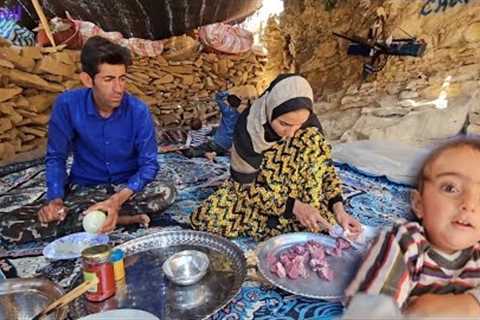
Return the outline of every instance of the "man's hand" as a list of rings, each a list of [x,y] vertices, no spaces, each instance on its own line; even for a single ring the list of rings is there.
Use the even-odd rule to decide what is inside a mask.
[[[476,299],[470,294],[446,294],[442,295],[438,294],[424,294],[414,299],[409,303],[404,311],[407,315],[417,317],[446,317],[450,318],[459,317],[465,317],[470,316],[478,318],[480,314],[480,305]]]
[[[107,218],[100,229],[98,231],[100,234],[112,232],[115,228],[117,223],[120,206],[114,201],[111,198],[104,201],[98,203],[90,207],[86,211],[86,215],[90,212],[95,210],[99,210],[103,211],[107,214]]]
[[[332,226],[328,221],[321,216],[319,210],[309,205],[298,200],[295,200],[293,211],[294,214],[300,223],[309,230],[313,232],[318,232],[322,230],[329,230]]]
[[[110,198],[104,201],[98,203],[92,206],[86,210],[86,214],[87,213],[94,210],[101,210],[107,213],[107,218],[102,226],[97,233],[107,233],[111,232],[115,229],[118,219],[119,211],[124,202],[125,202],[132,196],[134,192],[128,188],[124,188],[110,197]]]
[[[46,224],[50,222],[58,221],[62,221],[65,219],[68,209],[64,205],[63,200],[59,198],[52,200],[46,205],[41,208],[38,212],[38,216],[39,220],[42,224]]]
[[[333,208],[334,214],[335,212],[337,222],[341,225],[344,230],[348,231],[350,236],[351,240],[357,239],[360,234],[361,234],[362,230],[361,224],[353,217],[346,212],[342,202],[338,202],[334,204]]]

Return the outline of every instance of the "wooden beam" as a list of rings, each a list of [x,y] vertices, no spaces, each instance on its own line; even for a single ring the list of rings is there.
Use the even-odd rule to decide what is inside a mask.
[[[53,47],[56,47],[55,41],[50,29],[48,21],[40,4],[37,0],[32,0],[32,3],[34,7],[36,12],[39,17],[44,30],[50,42]]]

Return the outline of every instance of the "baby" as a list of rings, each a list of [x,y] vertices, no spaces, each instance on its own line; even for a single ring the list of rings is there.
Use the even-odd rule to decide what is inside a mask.
[[[412,193],[411,202],[412,209],[419,221],[394,225],[391,229],[381,233],[371,247],[363,263],[350,286],[346,290],[346,296],[350,298],[357,293],[389,295],[405,315],[413,316],[436,316],[451,317],[480,316],[480,141],[463,139],[446,144],[431,153],[424,163],[419,173],[417,189]]]

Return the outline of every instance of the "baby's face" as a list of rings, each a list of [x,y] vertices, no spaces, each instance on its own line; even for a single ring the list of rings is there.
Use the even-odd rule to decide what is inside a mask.
[[[464,146],[446,150],[425,169],[425,181],[422,193],[415,192],[412,201],[412,206],[417,216],[421,219],[429,240],[435,247],[447,253],[465,249],[480,241],[480,152]]]

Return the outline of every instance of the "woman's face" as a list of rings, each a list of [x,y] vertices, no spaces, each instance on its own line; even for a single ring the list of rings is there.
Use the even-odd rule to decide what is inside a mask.
[[[310,115],[310,111],[307,109],[300,109],[295,111],[284,114],[276,118],[272,121],[271,125],[276,134],[283,138],[292,138],[295,134],[308,119]]]

